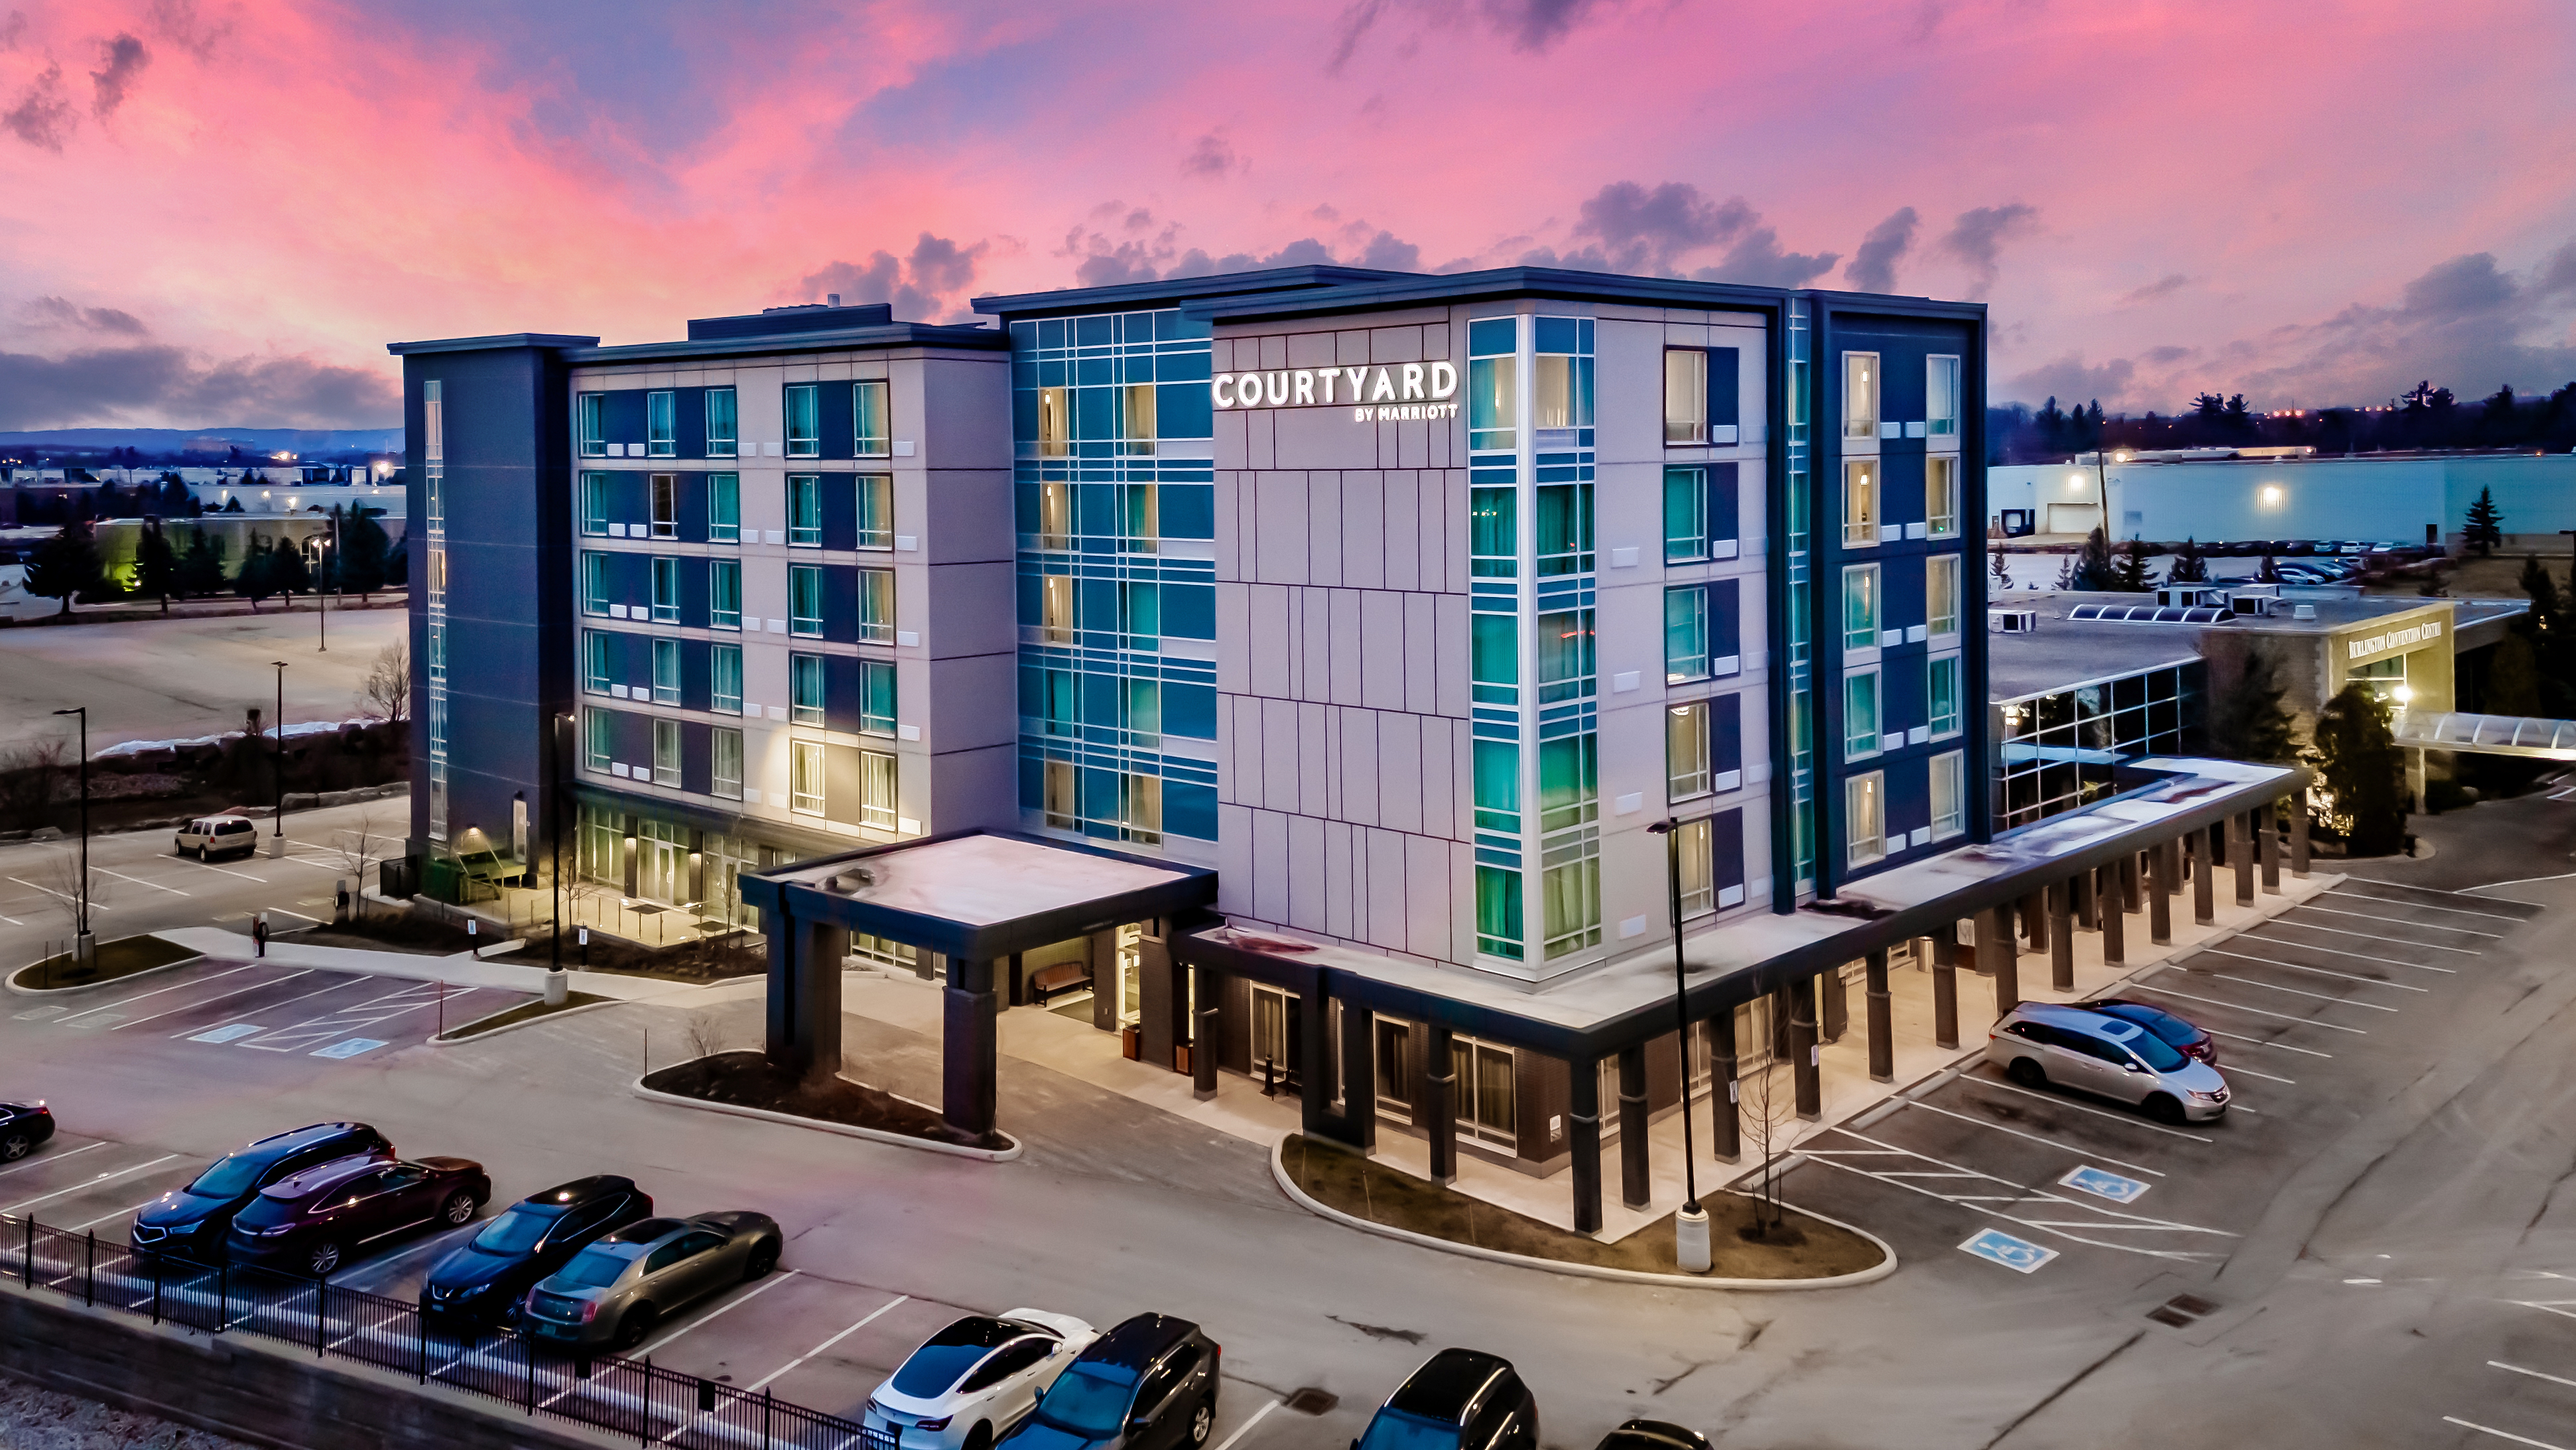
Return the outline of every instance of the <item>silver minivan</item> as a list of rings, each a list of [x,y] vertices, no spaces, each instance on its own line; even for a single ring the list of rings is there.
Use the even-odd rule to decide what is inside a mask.
[[[2190,1057],[2136,1023],[2077,1007],[2024,1002],[1998,1021],[1990,1032],[1987,1057],[2017,1083],[2029,1088],[2051,1084],[2138,1105],[2152,1117],[2169,1122],[2214,1120],[2224,1115],[2231,1093],[2217,1069]]]
[[[174,850],[181,856],[196,856],[200,861],[232,852],[255,853],[258,848],[258,825],[248,818],[231,815],[215,815],[190,820],[177,832],[174,841]]]

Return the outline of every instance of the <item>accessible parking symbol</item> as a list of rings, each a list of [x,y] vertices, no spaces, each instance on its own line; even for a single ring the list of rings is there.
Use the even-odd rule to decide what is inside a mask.
[[[2058,1256],[2059,1252],[1994,1229],[1986,1229],[1958,1246],[1962,1251],[1987,1259],[2024,1274],[2034,1272]]]
[[[2122,1204],[2133,1203],[2150,1189],[2150,1184],[2089,1166],[2078,1166],[2059,1179],[2059,1184]]]
[[[350,1038],[316,1050],[309,1055],[336,1060],[345,1060],[387,1045],[383,1040],[360,1038]]]

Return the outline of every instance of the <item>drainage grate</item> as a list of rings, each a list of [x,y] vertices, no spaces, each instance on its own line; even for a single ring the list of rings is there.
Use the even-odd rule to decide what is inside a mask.
[[[2189,1327],[2200,1318],[2215,1312],[2220,1307],[2212,1302],[2190,1294],[2180,1294],[2145,1314],[2150,1320],[2175,1328]]]
[[[1338,1397],[1318,1387],[1305,1387],[1293,1391],[1284,1401],[1286,1407],[1299,1413],[1311,1416],[1320,1416],[1334,1409],[1338,1403]]]

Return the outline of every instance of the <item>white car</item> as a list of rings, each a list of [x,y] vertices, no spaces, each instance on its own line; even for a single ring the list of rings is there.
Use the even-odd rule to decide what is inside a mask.
[[[1070,1362],[1099,1336],[1089,1323],[1069,1316],[1020,1307],[1000,1316],[969,1316],[955,1321],[916,1349],[869,1397],[862,1413],[872,1450],[984,1450],[1020,1423]]]
[[[182,856],[194,855],[201,861],[236,851],[255,853],[259,846],[257,824],[248,818],[226,814],[191,819],[174,837],[174,852]]]

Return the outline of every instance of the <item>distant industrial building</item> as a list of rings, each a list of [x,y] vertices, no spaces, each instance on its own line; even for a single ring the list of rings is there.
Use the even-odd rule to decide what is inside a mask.
[[[2421,453],[2320,457],[2310,448],[2244,448],[2132,453],[2113,450],[2107,462],[2088,452],[2067,463],[1992,467],[1989,471],[1989,532],[2007,537],[2030,534],[2082,536],[2103,523],[2107,501],[2111,537],[2121,540],[2351,540],[2420,545],[2457,541],[2467,510],[2486,490],[2500,512],[2508,547],[2566,551],[2564,531],[2576,530],[2576,455],[2484,452]]]

